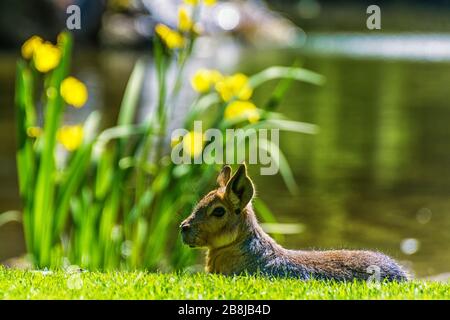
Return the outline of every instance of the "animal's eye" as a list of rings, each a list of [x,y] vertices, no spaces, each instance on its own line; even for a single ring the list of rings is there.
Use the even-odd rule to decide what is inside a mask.
[[[212,211],[211,215],[212,215],[216,217],[221,217],[225,214],[225,210],[224,208],[219,206],[220,207],[217,207]]]

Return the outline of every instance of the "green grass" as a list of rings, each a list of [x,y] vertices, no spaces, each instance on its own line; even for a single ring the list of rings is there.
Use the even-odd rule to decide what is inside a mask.
[[[0,299],[450,299],[450,283],[442,283],[422,281],[416,281],[405,283],[383,283],[380,287],[368,286],[365,282],[343,283],[316,281],[301,281],[289,279],[271,279],[244,276],[236,277],[229,277],[199,273],[200,274],[163,274],[140,272],[112,272],[104,273],[92,272],[74,273],[59,271],[50,273],[5,269],[0,268]]]

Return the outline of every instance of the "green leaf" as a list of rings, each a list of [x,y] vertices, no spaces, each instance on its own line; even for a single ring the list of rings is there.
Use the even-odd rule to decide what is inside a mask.
[[[139,99],[144,81],[146,63],[141,57],[135,65],[132,72],[127,84],[123,98],[120,108],[120,112],[118,118],[118,126],[121,126],[131,124],[134,120]]]
[[[263,200],[259,198],[255,198],[252,202],[257,214],[259,215],[264,223],[276,223],[277,221],[275,215]],[[279,234],[275,234],[274,236],[275,240],[279,241],[283,241],[284,237],[283,236]]]
[[[249,82],[251,87],[255,88],[268,81],[276,79],[285,78],[289,78],[295,80],[313,84],[317,85],[321,85],[325,82],[325,78],[321,75],[312,71],[307,70],[307,69],[291,67],[275,66],[266,69],[250,77]]]
[[[289,191],[293,194],[298,194],[298,186],[295,181],[292,171],[286,158],[283,153],[277,145],[270,140],[264,139],[259,138],[258,144],[259,148],[264,150],[270,154],[272,161],[275,161],[275,163],[278,167],[281,175]]]
[[[277,129],[285,131],[301,133],[308,134],[317,134],[319,131],[319,126],[312,124],[303,122],[286,120],[276,119],[270,119],[262,121],[246,126],[246,128],[255,128]]]
[[[27,136],[27,131],[28,127],[35,125],[35,112],[33,100],[33,74],[22,59],[18,61],[17,68],[16,82],[15,103],[15,114],[17,138],[17,144],[16,159],[19,188],[19,192],[23,202],[23,208],[24,232],[28,252],[34,252],[34,227],[32,211],[33,207],[33,199],[35,190],[36,170],[37,156],[33,147],[33,140]]]
[[[90,115],[86,121],[83,130],[85,133],[85,137],[83,143],[80,148],[76,151],[74,156],[71,160],[65,174],[64,178],[61,182],[60,192],[56,200],[55,215],[55,223],[52,237],[57,238],[64,228],[66,224],[70,206],[70,200],[78,190],[85,176],[83,173],[87,171],[91,156],[92,147],[97,129],[100,122],[100,116],[98,112],[94,110]]]
[[[262,218],[263,222],[272,223],[278,222],[275,216],[269,208],[264,201],[259,198],[256,198],[253,200],[253,204],[255,208],[258,215]]]
[[[220,99],[217,93],[213,92],[202,96],[192,104],[186,117],[185,125],[188,127],[192,124],[192,122],[198,118],[201,114],[205,112],[211,107],[215,105],[220,102]]]
[[[98,137],[95,143],[96,152],[100,154],[105,148],[106,144],[110,141],[114,139],[122,139],[134,135],[140,135],[145,133],[148,131],[148,127],[144,124],[140,124],[138,125],[123,125],[110,128],[104,130]]]
[[[35,251],[38,267],[50,266],[52,239],[54,224],[54,218],[52,214],[55,208],[54,198],[55,192],[55,176],[56,172],[55,159],[56,134],[61,122],[65,105],[59,91],[61,82],[67,77],[72,49],[72,39],[69,33],[62,33],[59,37],[59,41],[62,52],[62,56],[60,64],[49,74],[49,81],[45,89],[47,100],[45,107],[44,122],[43,145],[42,154],[37,176],[37,180],[34,192],[33,213],[33,225],[34,229],[33,234],[33,240],[35,247],[40,249]]]
[[[275,110],[277,107],[281,102],[283,98],[291,86],[294,80],[292,75],[289,76],[281,79],[273,91],[269,99],[263,108],[265,110]],[[291,69],[290,73],[293,73],[296,67],[298,67],[298,62],[295,62]]]

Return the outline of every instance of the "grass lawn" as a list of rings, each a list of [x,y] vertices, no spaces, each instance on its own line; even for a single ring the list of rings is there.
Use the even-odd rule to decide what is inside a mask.
[[[416,281],[405,283],[384,283],[378,288],[374,286],[368,286],[365,282],[343,283],[316,281],[303,281],[284,279],[271,279],[244,276],[236,277],[226,277],[217,275],[199,274],[163,274],[140,272],[114,272],[102,273],[94,272],[70,273],[62,271],[52,272],[41,272],[5,269],[0,266],[0,299],[450,299],[450,283],[443,283],[420,281]]]

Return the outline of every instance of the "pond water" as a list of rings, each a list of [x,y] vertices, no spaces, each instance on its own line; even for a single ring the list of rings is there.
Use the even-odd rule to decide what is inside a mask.
[[[320,132],[314,136],[286,133],[281,134],[280,143],[292,168],[299,186],[299,193],[295,195],[289,193],[279,176],[257,176],[258,170],[252,170],[259,196],[266,201],[282,223],[302,223],[303,232],[283,236],[282,244],[290,248],[363,248],[380,250],[395,257],[419,276],[433,275],[450,271],[450,165],[449,131],[450,105],[448,85],[450,81],[450,63],[400,60],[351,58],[345,57],[304,55],[299,49],[263,51],[244,50],[237,67],[245,73],[252,73],[272,64],[290,65],[299,57],[305,67],[323,74],[328,79],[323,87],[294,83],[279,109],[295,120],[311,122],[320,126]],[[75,69],[85,76],[95,98],[96,103],[107,116],[107,123],[113,122],[128,75],[138,54],[132,53],[102,52],[104,53],[76,55]],[[13,104],[14,55],[3,54],[0,59],[0,212],[19,208],[15,170]],[[20,225],[11,223],[0,228],[0,261],[24,251]],[[263,103],[274,84],[269,84],[255,93],[255,102]]]
[[[280,110],[295,119],[314,123],[320,126],[320,134],[309,136],[288,133],[280,136],[280,143],[288,158],[300,187],[299,195],[293,196],[289,194],[279,177],[261,177],[257,184],[260,196],[267,201],[283,222],[301,222],[306,226],[302,234],[285,236],[286,245],[290,247],[315,248],[372,248],[391,254],[413,270],[419,277],[450,271],[450,198],[450,155],[449,140],[450,99],[447,86],[450,81],[450,63],[374,59],[368,60],[326,56],[318,58],[310,56],[303,59],[305,66],[326,76],[328,82],[321,88],[295,83]],[[299,52],[285,51],[274,56],[271,63],[281,63],[294,60]],[[252,58],[251,70],[259,65],[258,58]]]

